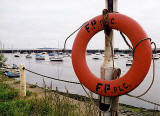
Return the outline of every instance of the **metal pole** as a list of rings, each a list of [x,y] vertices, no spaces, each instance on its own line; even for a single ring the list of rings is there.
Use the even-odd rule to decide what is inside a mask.
[[[105,49],[104,56],[105,54],[103,65],[102,63],[101,70],[101,78],[105,80],[112,80],[114,78],[113,75],[114,72],[113,67],[114,67],[113,64],[112,56],[113,54],[111,48],[111,43],[113,47],[113,30],[111,29],[109,30],[107,30],[107,34],[105,34]],[[118,111],[118,97],[108,97],[100,96],[100,102],[99,107],[102,111],[98,114],[101,114],[98,116],[118,116],[117,109]],[[113,11],[117,11],[117,0],[105,0],[106,4],[106,9],[108,9],[108,11],[113,12]]]

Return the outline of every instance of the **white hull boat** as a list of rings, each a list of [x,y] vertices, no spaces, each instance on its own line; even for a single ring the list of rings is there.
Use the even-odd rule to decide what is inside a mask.
[[[51,56],[53,57],[49,57],[50,61],[61,62],[63,62],[63,57],[57,56]]]
[[[36,55],[35,59],[38,60],[45,60],[45,56],[41,55]]]

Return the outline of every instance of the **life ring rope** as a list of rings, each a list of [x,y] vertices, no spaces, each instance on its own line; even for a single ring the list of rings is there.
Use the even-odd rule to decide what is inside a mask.
[[[152,73],[152,80],[149,86],[142,94],[138,95],[134,95],[127,93],[128,96],[132,97],[139,98],[145,95],[146,93],[147,95],[147,93],[151,88],[154,82],[155,78],[155,63],[153,53],[152,55],[152,66],[153,64]],[[138,42],[136,46],[138,46],[141,42],[145,40],[149,39],[151,43],[151,46],[153,43],[154,47],[154,51],[152,52],[156,53],[156,48],[157,50],[156,43],[152,41],[151,42],[151,38],[143,38],[145,39],[141,39],[143,40]],[[133,49],[133,50],[137,48],[136,47],[134,48]],[[133,52],[133,57],[134,55],[134,50]]]

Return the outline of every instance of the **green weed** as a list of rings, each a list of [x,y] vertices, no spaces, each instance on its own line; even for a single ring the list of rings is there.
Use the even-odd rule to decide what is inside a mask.
[[[11,88],[8,84],[2,83],[0,83],[0,101],[12,100],[13,99],[17,97],[18,97],[18,90]]]
[[[33,84],[28,87],[32,88],[36,88],[38,86],[35,84]]]

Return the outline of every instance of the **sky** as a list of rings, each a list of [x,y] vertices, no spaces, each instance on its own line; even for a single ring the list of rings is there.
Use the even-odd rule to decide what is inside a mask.
[[[21,49],[46,47],[59,48],[59,49],[63,48],[63,44],[67,36],[68,36],[75,30],[85,22],[96,16],[100,15],[105,7],[105,0],[45,0],[0,0],[0,43],[3,44],[5,49],[10,48],[10,49],[19,48]],[[160,6],[160,0],[118,0],[118,12],[129,16],[136,20],[144,29],[148,35],[155,42],[160,49],[160,14],[159,10]],[[88,49],[104,49],[104,32],[102,31],[95,35],[89,43]],[[129,48],[125,44],[122,38],[117,31],[115,32],[114,39],[114,48],[125,49]],[[77,33],[68,40],[67,44],[67,48],[71,50],[74,39]]]

